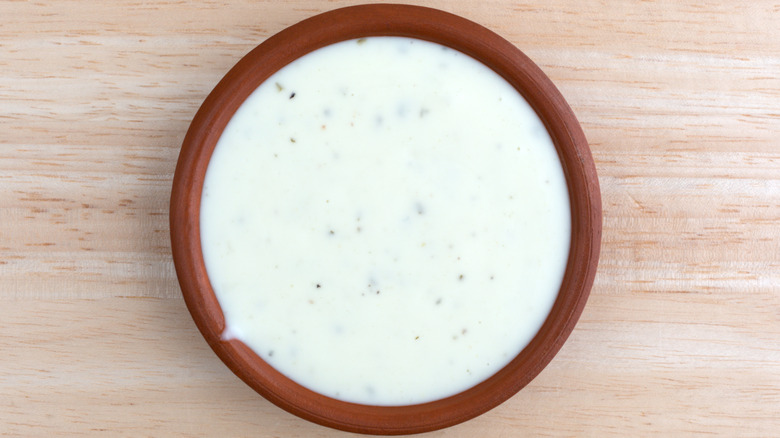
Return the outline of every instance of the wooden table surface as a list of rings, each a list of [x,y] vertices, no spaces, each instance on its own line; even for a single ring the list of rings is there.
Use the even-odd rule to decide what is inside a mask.
[[[710,434],[729,436],[777,436],[780,429],[780,65],[780,3],[768,1],[457,1],[420,2],[467,17],[501,34],[530,56],[559,87],[581,122],[593,152],[603,193],[604,227],[601,262],[591,296],[577,328],[554,361],[523,392],[478,419],[428,436],[652,436]],[[0,390],[0,436],[185,436],[326,437],[349,436],[299,419],[271,405],[236,378],[209,349],[186,311],[176,279],[169,246],[168,205],[175,162],[188,124],[208,92],[240,57],[272,34],[311,15],[351,3],[342,1],[84,1],[0,2]]]

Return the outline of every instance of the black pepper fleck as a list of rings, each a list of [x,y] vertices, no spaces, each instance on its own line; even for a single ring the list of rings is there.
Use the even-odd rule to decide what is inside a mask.
[[[274,353],[274,350],[270,350],[268,353],[269,358],[270,357],[273,357]]]
[[[316,288],[321,288],[321,284],[316,284]]]
[[[296,95],[296,93],[294,92],[292,92],[289,98],[289,99],[293,99]]]

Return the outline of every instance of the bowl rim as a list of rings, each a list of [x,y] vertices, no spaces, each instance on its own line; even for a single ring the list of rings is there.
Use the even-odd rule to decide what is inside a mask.
[[[264,397],[284,410],[315,423],[351,432],[390,435],[426,432],[454,425],[475,417],[501,404],[529,383],[552,360],[572,331],[585,305],[596,274],[601,238],[601,200],[596,169],[584,134],[573,112],[552,82],[533,62],[511,43],[483,26],[451,13],[426,7],[397,4],[372,4],[346,7],[319,14],[291,26],[264,41],[240,60],[223,78],[205,100],[195,116],[184,139],[174,175],[170,205],[170,222],[172,253],[179,283],[189,312],[206,341],[222,361],[240,378]],[[208,162],[224,127],[249,94],[277,70],[307,53],[336,42],[373,36],[400,36],[431,41],[461,51],[493,69],[517,89],[531,105],[545,125],[556,147],[566,178],[571,207],[572,229],[569,258],[559,294],[543,326],[525,349],[507,365],[485,381],[465,391],[440,400],[407,406],[370,406],[335,400],[302,387],[274,369],[239,340],[221,340],[224,318],[207,276],[201,248],[199,223],[200,199]]]

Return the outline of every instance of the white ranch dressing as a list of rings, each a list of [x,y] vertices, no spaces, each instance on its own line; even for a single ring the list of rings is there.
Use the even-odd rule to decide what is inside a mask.
[[[227,322],[224,338],[238,338],[279,371],[305,387],[337,399],[372,405],[402,405],[426,402],[456,394],[490,377],[517,355],[540,329],[556,299],[567,261],[570,238],[570,206],[564,175],[554,146],[542,122],[519,93],[500,76],[469,56],[430,42],[396,37],[377,37],[337,43],[301,57],[269,78],[245,101],[224,130],[210,161],[202,195],[200,229],[205,266]]]

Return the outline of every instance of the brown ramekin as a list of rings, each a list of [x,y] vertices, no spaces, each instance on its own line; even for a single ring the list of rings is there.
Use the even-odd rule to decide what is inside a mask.
[[[232,68],[209,95],[195,116],[184,140],[175,173],[170,208],[170,220],[173,258],[184,298],[195,323],[210,346],[236,375],[274,404],[302,418],[330,427],[360,433],[383,434],[408,434],[435,430],[462,422],[484,413],[510,398],[533,379],[554,357],[573,329],[584,307],[596,272],[601,240],[601,201],[596,171],[586,139],[572,111],[556,87],[534,63],[508,41],[478,24],[449,13],[418,6],[376,4],[349,7],[320,14],[287,28],[256,47]],[[243,101],[267,78],[285,65],[309,52],[340,41],[371,36],[398,36],[416,38],[445,45],[469,55],[496,71],[523,95],[543,121],[557,149],[567,182],[571,205],[572,229],[569,259],[560,291],[551,312],[540,330],[527,347],[505,367],[484,382],[451,397],[427,403],[405,406],[369,406],[335,400],[302,387],[275,370],[240,341],[219,339],[226,323],[209,281],[202,254],[199,225],[201,193],[208,162],[223,129]]]

